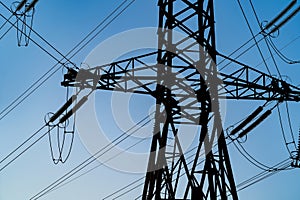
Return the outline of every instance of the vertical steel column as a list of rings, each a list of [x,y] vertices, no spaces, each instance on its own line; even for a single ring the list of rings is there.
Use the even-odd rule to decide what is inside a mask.
[[[156,96],[156,109],[154,129],[147,171],[142,198],[143,200],[154,199],[156,200],[165,199],[225,199],[231,198],[237,200],[238,198],[231,167],[222,125],[219,105],[218,90],[219,85],[217,76],[216,59],[215,31],[214,24],[214,9],[213,0],[159,0],[158,4],[159,8],[159,12],[158,47],[159,51],[157,59],[158,66]],[[201,104],[199,112],[199,123],[200,131],[198,147],[192,164],[188,167],[184,155],[180,157],[180,166],[183,166],[186,175],[185,188],[178,188],[179,176],[181,168],[176,169],[177,171],[168,165],[166,146],[168,143],[168,135],[172,129],[171,133],[176,137],[177,131],[174,127],[174,120],[172,111],[177,105],[171,104],[172,96],[172,84],[169,79],[177,55],[174,54],[186,40],[180,41],[174,41],[173,34],[173,30],[179,31],[186,35],[186,37],[195,41],[195,47],[199,49],[199,53],[193,67],[199,78],[199,89],[195,91],[195,95],[200,105]],[[205,156],[205,163],[201,169],[198,165],[200,150],[204,148]],[[218,136],[216,152],[212,151],[213,141]],[[212,130],[209,130],[208,126],[209,120],[212,124]],[[189,20],[194,20],[195,23],[192,28]],[[176,7],[177,3],[181,3],[182,7]],[[163,107],[165,114],[160,113]],[[176,143],[180,148],[180,140]],[[187,46],[183,51],[187,50]],[[175,187],[173,182],[176,182]]]

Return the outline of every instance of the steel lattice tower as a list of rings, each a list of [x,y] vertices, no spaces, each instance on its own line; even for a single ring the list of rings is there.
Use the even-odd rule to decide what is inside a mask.
[[[179,50],[186,51],[194,49],[199,49],[196,61],[193,55],[193,59],[195,63],[193,77],[198,78],[197,83],[200,87],[195,92],[199,105],[199,121],[197,125],[201,127],[198,148],[191,170],[188,170],[187,162],[182,152],[178,152],[180,156],[180,163],[178,166],[184,165],[187,181],[187,185],[182,199],[215,199],[219,196],[223,199],[227,199],[228,192],[232,194],[233,199],[237,199],[237,195],[233,176],[231,168],[221,121],[218,105],[218,96],[217,71],[215,64],[209,64],[216,62],[216,56],[213,1],[186,1],[160,0],[158,4],[159,8],[159,42],[158,65],[169,67],[160,67],[158,72],[157,105],[161,105],[164,102],[171,102],[173,90],[158,86],[165,85],[169,88],[173,86],[166,82],[172,73],[176,60],[175,52],[180,55]],[[151,155],[149,159],[149,165],[144,186],[143,199],[178,199],[178,187],[179,179],[178,175],[181,168],[176,169],[176,165],[170,167],[166,164],[175,159],[171,155],[172,152],[167,152],[166,148],[169,131],[170,128],[172,132],[170,137],[185,133],[178,133],[175,127],[175,117],[177,104],[166,103],[165,105],[167,118],[162,122],[156,117],[151,152],[158,152]],[[201,170],[197,168],[198,156],[202,147],[205,149],[206,157],[204,166]],[[173,30],[184,32],[187,36],[179,41],[173,41]],[[219,134],[217,153],[212,153],[212,139]],[[209,133],[208,126],[209,119],[212,114],[214,118],[213,132]],[[187,47],[182,47],[185,40],[195,40],[194,43],[189,42]],[[180,148],[180,141],[176,141],[174,147]],[[188,26],[189,22],[197,25],[194,27]],[[156,116],[158,115],[161,109],[158,106]],[[205,52],[210,52],[208,57]],[[209,73],[199,74],[206,71]],[[150,169],[159,168],[155,171]],[[207,137],[210,134],[212,138]],[[211,106],[215,106],[213,110]]]
[[[228,74],[217,71],[216,63],[216,56],[220,55],[216,50],[215,37],[214,0],[159,0],[158,50],[154,52],[96,67],[89,69],[69,69],[61,85],[74,87],[135,93],[153,96],[156,100],[155,120],[147,171],[142,196],[143,200],[153,199],[157,200],[164,199],[238,199],[237,193],[222,125],[219,99],[235,99],[281,101],[299,101],[300,89],[281,80],[266,74],[237,61],[236,70]],[[189,162],[185,154],[186,149],[182,149],[182,136],[190,134],[179,129],[182,124],[197,127],[197,147],[192,162]],[[149,59],[156,60],[154,65],[145,64]],[[200,155],[204,151],[204,163],[200,162]],[[178,32],[182,33],[183,37],[175,37]]]

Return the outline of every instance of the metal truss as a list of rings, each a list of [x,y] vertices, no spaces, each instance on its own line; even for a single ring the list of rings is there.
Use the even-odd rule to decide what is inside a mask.
[[[213,0],[158,0],[159,10],[158,51],[92,68],[75,70],[70,68],[61,85],[82,88],[86,88],[134,93],[150,95],[156,99],[156,106],[155,121],[148,165],[142,197],[143,200],[154,199],[158,200],[163,199],[223,199],[238,199],[237,193],[222,126],[219,101],[225,99],[271,100],[282,101],[299,101],[300,88],[291,85],[243,64],[237,64],[236,69],[229,74],[218,72],[216,64],[216,55]],[[192,157],[187,157],[180,138],[188,133],[179,131],[182,124],[191,124],[198,127],[197,137],[198,141]],[[175,38],[175,31],[184,33],[184,37]],[[200,162],[202,153],[204,161]],[[151,65],[146,63],[157,63]]]

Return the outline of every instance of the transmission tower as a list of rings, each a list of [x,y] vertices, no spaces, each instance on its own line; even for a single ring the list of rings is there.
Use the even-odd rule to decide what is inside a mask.
[[[187,170],[188,167],[183,152],[179,152],[180,157],[180,162],[178,166],[184,165],[187,180],[187,184],[183,199],[191,198],[194,199],[203,199],[205,198],[216,199],[219,194],[223,199],[226,199],[228,190],[232,194],[233,199],[237,199],[237,195],[222,127],[221,119],[218,106],[218,91],[216,62],[214,19],[213,1],[184,1],[180,2],[159,0],[159,49],[166,50],[165,52],[159,51],[158,56],[158,64],[162,66],[168,66],[167,68],[161,67],[158,72],[157,105],[159,105],[163,102],[170,102],[174,93],[171,85],[164,83],[173,72],[176,56],[173,52],[182,49],[186,51],[190,49],[199,49],[197,59],[193,58],[195,66],[181,66],[184,71],[191,67],[191,72],[184,76],[186,80],[193,77],[195,80],[194,84],[200,87],[194,89],[195,95],[199,104],[199,121],[194,124],[201,126],[197,155],[199,155],[201,147],[205,149],[206,157],[203,169],[195,169],[199,158],[196,156],[191,170]],[[156,117],[153,139],[151,148],[151,152],[158,152],[151,155],[149,159],[149,165],[144,187],[143,195],[143,199],[178,199],[178,190],[177,185],[179,181],[176,177],[180,172],[180,168],[168,167],[168,159],[173,160],[172,152],[167,152],[165,148],[168,136],[168,129],[173,130],[172,135],[176,137],[177,134],[186,134],[184,133],[178,133],[175,127],[175,112],[172,110],[179,106],[178,104],[165,103],[166,113],[166,122],[160,122]],[[212,154],[212,142],[213,138],[209,138],[208,124],[210,115],[214,116],[214,122],[212,136],[219,135],[218,146],[218,151]],[[184,38],[180,41],[174,41],[173,36],[173,30],[177,30],[186,34],[186,38]],[[182,43],[189,39],[194,39],[195,43],[187,47],[183,47]],[[184,24],[191,23],[197,24],[194,28]],[[160,87],[160,85],[167,85],[167,89]],[[180,141],[177,141],[178,150],[180,148]],[[177,8],[181,8],[178,12],[173,10]],[[199,173],[202,178],[196,178]],[[158,170],[152,170],[157,166]],[[209,73],[199,74],[206,71]],[[179,105],[182,109],[185,106]],[[171,52],[171,48],[176,48]],[[157,108],[158,113],[161,108]],[[208,57],[205,52],[209,53]]]
[[[142,196],[142,200],[159,199],[238,199],[235,183],[225,139],[220,111],[220,99],[240,99],[278,101],[299,101],[300,89],[248,66],[237,62],[237,69],[229,74],[219,73],[216,67],[216,57],[219,55],[216,50],[215,37],[214,0],[159,0],[158,50],[153,53],[149,53],[110,64],[89,69],[70,69],[64,77],[63,86],[104,90],[111,90],[149,95],[156,99],[155,121],[147,171]],[[182,124],[194,126],[199,130],[197,137],[197,148],[191,164],[187,159],[179,136],[190,134],[179,130]],[[144,59],[148,60],[153,57],[157,61],[155,65],[141,65]],[[203,150],[205,154],[205,161],[199,164],[200,154]],[[175,32],[181,32],[184,36],[179,39],[175,37]],[[142,73],[148,70],[156,74]]]

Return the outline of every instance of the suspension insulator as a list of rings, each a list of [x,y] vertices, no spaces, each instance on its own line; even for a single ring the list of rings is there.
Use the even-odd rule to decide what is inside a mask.
[[[64,122],[76,112],[88,99],[88,96],[84,96],[73,108],[74,109],[72,109],[66,113],[67,114],[63,116],[59,121],[59,123],[63,123]]]
[[[279,29],[285,24],[292,18],[300,11],[300,6],[295,10],[287,17],[280,23],[279,24],[279,25],[272,29],[269,34],[273,33]]]
[[[235,128],[231,131],[230,135],[234,135],[235,134],[239,131],[254,119],[258,114],[262,112],[263,108],[264,107],[260,106],[251,114],[241,123]]]
[[[54,122],[70,105],[76,100],[77,96],[75,95],[73,95],[73,96],[69,98],[67,102],[51,117],[48,123]]]
[[[264,120],[273,112],[271,110],[267,110],[264,114],[260,116],[257,120],[250,125],[250,126],[240,133],[238,137],[240,138],[244,136],[250,132],[252,130]]]
[[[17,7],[15,11],[16,13],[18,11],[26,4],[27,0],[24,0],[20,2]]]
[[[33,0],[26,8],[25,13],[31,10],[35,5],[38,1],[39,0]]]
[[[297,0],[292,0],[294,1],[290,2],[288,6],[283,10],[272,20],[266,25],[265,29],[268,29],[272,26],[284,15],[296,4]]]

